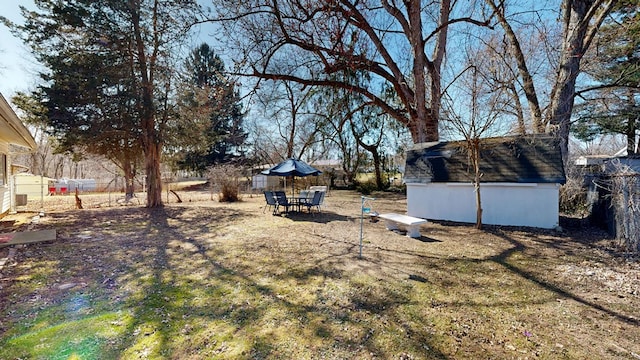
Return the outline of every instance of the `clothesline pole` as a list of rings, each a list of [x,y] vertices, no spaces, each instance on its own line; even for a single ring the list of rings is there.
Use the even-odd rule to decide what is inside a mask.
[[[369,207],[365,207],[366,202],[375,200],[375,198],[361,196],[361,212],[360,233],[359,252],[359,256],[360,260],[362,258],[363,238],[363,232],[364,214],[366,213],[370,213],[371,209],[369,205]]]

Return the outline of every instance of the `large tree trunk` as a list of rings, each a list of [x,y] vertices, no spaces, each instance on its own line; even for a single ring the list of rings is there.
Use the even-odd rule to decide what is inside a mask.
[[[440,11],[438,25],[443,26],[437,34],[437,40],[433,52],[433,62],[424,64],[428,67],[431,81],[430,92],[430,102],[427,116],[423,120],[425,124],[426,136],[425,141],[439,141],[439,124],[441,103],[442,91],[441,80],[442,82],[441,71],[442,65],[446,52],[448,36],[448,24],[450,19],[451,9],[451,0],[441,0]],[[425,42],[420,43],[424,49]]]
[[[160,169],[161,142],[158,132],[156,128],[155,109],[153,98],[154,90],[154,77],[155,63],[157,52],[157,47],[148,58],[140,24],[140,5],[138,0],[129,0],[129,4],[132,15],[132,24],[133,24],[136,49],[138,71],[141,78],[142,103],[140,108],[142,128],[142,137],[143,147],[145,154],[145,164],[147,195],[147,202],[146,206],[150,208],[163,206],[162,199],[162,187]],[[157,30],[153,33],[155,41],[154,46],[158,47],[157,40],[158,35]],[[154,12],[153,16],[155,25],[156,19],[156,15]],[[154,11],[157,10],[157,0],[154,7]]]
[[[412,75],[415,88],[411,104],[405,104],[409,109],[409,118],[408,128],[414,143],[433,142],[439,140],[439,115],[441,99],[441,69],[446,49],[448,29],[447,23],[449,19],[451,5],[449,0],[443,0],[440,6],[438,25],[443,27],[439,30],[433,53],[433,58],[431,62],[425,52],[425,40],[422,33],[423,27],[421,1],[407,1],[408,20],[410,25],[405,31],[411,45],[413,54],[413,64]]]
[[[414,109],[408,113],[411,115],[409,129],[415,143],[437,140],[438,137],[437,126],[435,126],[435,134],[432,126],[430,112],[427,106],[427,85],[426,70],[428,65],[433,70],[432,64],[430,64],[425,52],[425,46],[422,32],[423,26],[422,22],[421,1],[411,1],[407,3],[408,20],[410,25],[407,36],[412,47],[413,57],[413,66],[412,73],[415,90],[413,104],[406,104]],[[431,79],[434,84],[437,79]]]
[[[146,185],[147,187],[147,207],[158,207],[163,206],[162,197],[162,182],[160,168],[160,160],[161,148],[160,144],[153,144],[153,146],[149,146],[145,154]]]
[[[439,118],[435,116],[432,111],[421,112],[420,117],[416,117],[411,119],[408,125],[408,129],[411,135],[414,144],[439,141],[439,132],[438,128]]]
[[[564,0],[563,5],[564,12],[563,46],[555,82],[550,99],[550,105],[548,109],[547,121],[551,125],[549,131],[557,135],[560,140],[563,161],[566,169],[568,162],[568,142],[570,127],[570,123],[574,102],[576,79],[579,73],[581,60],[602,22],[613,6],[616,0]]]
[[[561,147],[562,157],[566,167],[568,159],[568,142],[570,127],[570,120],[574,103],[575,85],[580,68],[580,60],[583,54],[582,41],[586,32],[586,28],[571,32],[567,32],[567,36],[563,44],[563,51],[557,73],[555,85],[553,90],[549,112],[548,121],[551,126],[550,131],[558,136],[561,141]],[[583,18],[586,12],[586,7],[584,1],[574,1],[574,11],[572,11],[571,22],[567,25],[577,27],[577,23]]]

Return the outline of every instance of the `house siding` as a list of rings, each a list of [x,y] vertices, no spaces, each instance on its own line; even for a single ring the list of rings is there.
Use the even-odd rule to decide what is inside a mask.
[[[10,162],[8,157],[5,166],[4,173],[6,178],[4,182],[0,187],[0,216],[2,216],[9,212],[11,205],[11,193],[9,183],[10,171]],[[0,141],[0,154],[8,155],[9,149],[8,143]]]
[[[0,94],[0,154],[7,156],[1,159],[4,167],[2,182],[0,185],[0,217],[11,210],[13,192],[11,172],[11,157],[9,151],[9,144],[14,145],[32,150],[35,150],[37,146],[33,137],[28,130],[16,115],[2,94]]]
[[[1,201],[0,216],[2,216],[9,212],[11,204],[10,201],[10,190],[8,186],[4,187],[0,187],[0,200]]]
[[[483,224],[514,226],[525,226],[551,229],[558,226],[559,212],[559,184],[537,183],[483,183],[480,188],[483,213],[482,220]],[[441,220],[471,223],[476,223],[476,209],[474,187],[472,183],[407,183],[407,209],[409,215],[432,220]]]

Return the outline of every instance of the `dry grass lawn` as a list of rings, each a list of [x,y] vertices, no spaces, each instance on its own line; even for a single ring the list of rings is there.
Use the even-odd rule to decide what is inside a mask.
[[[469,225],[430,223],[422,227],[420,240],[385,230],[383,223],[364,222],[362,258],[358,256],[360,248],[360,196],[354,192],[332,191],[321,214],[275,216],[263,211],[264,197],[245,197],[241,203],[224,204],[213,201],[189,201],[196,197],[182,192],[185,202],[154,210],[133,206],[54,211],[33,225],[22,224],[5,217],[3,231],[56,228],[59,236],[54,243],[31,245],[13,250],[0,248],[0,259],[6,259],[0,271],[0,359],[488,359],[640,359],[640,261],[618,252],[604,233],[589,227],[569,227],[562,233],[529,229],[489,227],[480,232]],[[400,195],[376,194],[373,210],[380,212],[405,212],[407,201]]]

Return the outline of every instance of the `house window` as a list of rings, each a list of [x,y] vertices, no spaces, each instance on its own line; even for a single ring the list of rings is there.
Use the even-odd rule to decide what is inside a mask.
[[[7,158],[6,154],[0,154],[0,186],[5,186],[7,183]]]

